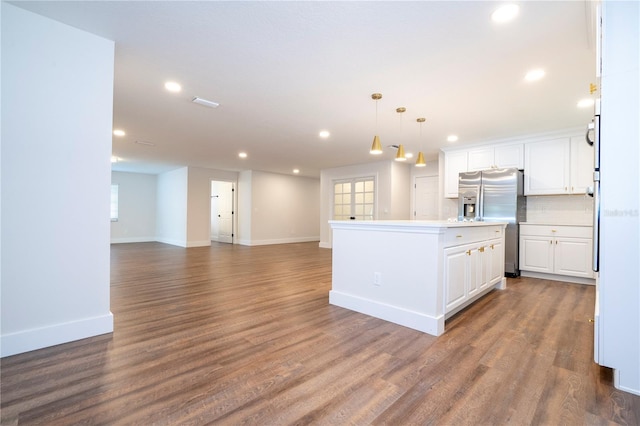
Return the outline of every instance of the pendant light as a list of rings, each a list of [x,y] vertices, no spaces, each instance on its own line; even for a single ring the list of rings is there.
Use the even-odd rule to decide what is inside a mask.
[[[383,153],[382,147],[379,136],[377,134],[374,137],[370,152],[370,154],[378,155]],[[371,96],[372,99],[376,101],[376,133],[378,129],[378,116],[377,101],[382,98],[382,94],[378,93],[373,93]]]
[[[404,148],[402,144],[399,144],[397,151],[396,158],[395,156],[395,161],[406,161],[405,153]],[[406,107],[397,107],[396,112],[400,114],[400,130],[402,130],[402,113],[406,112]]]
[[[418,155],[415,166],[418,167],[424,167],[427,165],[426,164],[422,150],[420,150],[418,154]],[[426,120],[425,118],[421,117],[416,120],[420,125],[420,146],[422,149],[422,125]]]

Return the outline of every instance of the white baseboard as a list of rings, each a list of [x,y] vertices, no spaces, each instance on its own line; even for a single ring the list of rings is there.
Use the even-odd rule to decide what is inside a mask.
[[[561,281],[573,283],[591,285],[595,285],[595,279],[579,277],[575,277],[564,275],[550,274],[531,271],[521,271],[521,276],[526,277],[537,278],[557,281]]]
[[[49,326],[21,331],[0,336],[0,357],[4,357],[26,352],[90,337],[113,332],[113,316],[110,311],[108,314],[97,317],[88,318],[66,323],[57,324]]]
[[[159,242],[163,243],[177,246],[182,247],[187,247],[187,243],[185,241],[165,238],[156,238],[156,241]]]
[[[156,237],[122,237],[120,238],[112,238],[111,241],[112,244],[128,243],[149,242],[154,242],[156,241]]]
[[[331,290],[329,293],[329,303],[333,305],[338,306],[391,322],[410,328],[436,336],[441,335],[444,331],[445,320],[444,316],[435,317],[368,299]]]
[[[326,242],[320,241],[319,243],[319,247],[321,248],[332,249],[332,244]]]
[[[242,245],[253,246],[267,245],[284,244],[319,241],[319,236],[313,236],[311,237],[304,237],[286,238],[280,239],[258,240],[238,240],[238,243]]]
[[[188,241],[186,245],[186,247],[190,248],[193,247],[198,247],[211,246],[211,240],[202,240],[200,241]]]
[[[614,387],[617,389],[640,396],[640,380],[632,377],[632,382],[635,387],[631,387],[627,386],[621,384],[622,379],[620,370],[616,369],[613,369],[614,381]],[[629,377],[624,378],[628,379]]]

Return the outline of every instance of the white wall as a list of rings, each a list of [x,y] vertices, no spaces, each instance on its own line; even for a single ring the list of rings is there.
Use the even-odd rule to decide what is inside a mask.
[[[410,210],[412,189],[411,173],[412,165],[394,161],[390,163],[391,173],[391,183],[390,188],[391,192],[389,196],[391,200],[388,219],[393,220],[404,220],[412,218]]]
[[[376,220],[386,220],[393,219],[397,220],[410,219],[410,202],[411,186],[409,165],[402,165],[398,167],[395,161],[382,161],[376,162],[321,170],[320,187],[321,198],[320,205],[320,247],[331,248],[332,242],[331,228],[327,222],[332,219],[333,193],[333,180],[373,176],[376,180],[376,204],[375,208]]]
[[[237,240],[240,244],[250,245],[252,237],[252,179],[253,171],[249,170],[240,172],[238,177],[237,198],[238,207],[237,212],[238,229]]]
[[[6,356],[113,331],[113,319],[110,309],[110,222],[109,215],[114,43],[110,41],[25,11],[2,2],[2,173],[1,336],[1,355]]]
[[[159,174],[157,180],[156,234],[157,241],[179,246],[187,247],[187,223],[188,179],[188,168],[186,167]]]
[[[246,235],[240,235],[240,243],[246,245],[258,245],[313,241],[319,241],[319,207],[320,201],[319,180],[312,178],[293,176],[256,171],[251,171],[251,235],[247,240]],[[240,189],[247,190],[246,185],[242,185]]]
[[[121,172],[113,171],[111,175],[111,183],[119,185],[118,196],[119,216],[118,221],[111,222],[111,243],[122,243],[156,241],[157,176],[148,174]]]

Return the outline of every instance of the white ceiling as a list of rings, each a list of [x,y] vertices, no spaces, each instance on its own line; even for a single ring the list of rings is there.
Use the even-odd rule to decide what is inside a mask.
[[[157,173],[188,165],[234,171],[250,169],[289,174],[297,167],[303,176],[319,176],[320,169],[381,160],[368,153],[376,128],[384,146],[403,143],[408,151],[416,152],[421,148],[433,160],[451,132],[459,135],[461,145],[580,126],[589,122],[593,110],[576,108],[577,101],[589,96],[589,83],[595,82],[595,54],[589,1],[520,2],[520,14],[514,21],[497,26],[489,17],[500,2],[471,1],[379,2],[209,2],[48,1],[44,2],[13,2],[15,5],[115,41],[114,127],[126,130],[127,136],[113,139],[113,154],[123,159],[113,166],[113,170]],[[523,79],[526,70],[542,66],[547,74],[540,82],[526,83]],[[221,103],[215,110],[190,103],[194,95]],[[182,83],[183,91],[175,95],[162,87],[168,79]],[[369,95],[381,92],[376,122],[376,104]],[[332,133],[326,141],[317,136],[323,128]],[[395,150],[386,148],[382,158],[394,158]],[[407,109],[403,115],[394,112],[400,105]],[[236,155],[245,150],[249,158],[242,160]],[[422,127],[416,121],[416,117],[427,117]],[[136,141],[151,142],[154,146],[140,145]]]

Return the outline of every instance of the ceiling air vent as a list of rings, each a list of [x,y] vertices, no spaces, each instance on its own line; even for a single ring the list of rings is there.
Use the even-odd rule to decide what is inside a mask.
[[[217,108],[219,105],[219,103],[211,101],[198,97],[193,97],[192,102],[206,107],[213,108]]]

